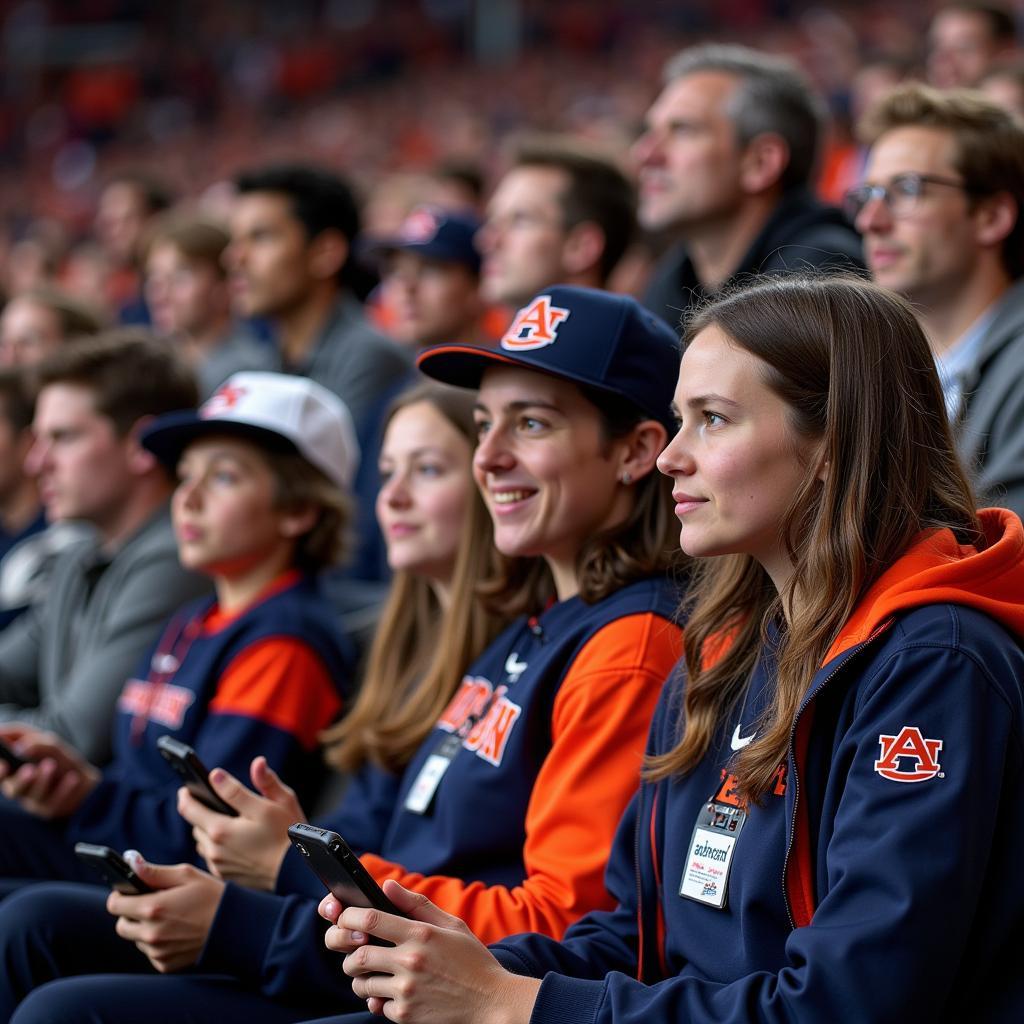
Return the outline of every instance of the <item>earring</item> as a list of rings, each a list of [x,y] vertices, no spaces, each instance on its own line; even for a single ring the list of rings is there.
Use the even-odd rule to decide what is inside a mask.
[[[632,478],[631,474],[627,471],[622,474],[620,480],[623,485],[628,486],[632,483]]]

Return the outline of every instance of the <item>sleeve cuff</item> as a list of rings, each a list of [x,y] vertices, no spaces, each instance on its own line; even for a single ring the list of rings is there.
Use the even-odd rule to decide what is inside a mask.
[[[596,1019],[605,994],[605,980],[582,980],[548,972],[541,984],[531,1017],[530,1024],[592,1024]]]
[[[228,973],[239,979],[259,984],[263,965],[271,942],[282,901],[278,895],[248,889],[228,882],[223,893],[206,943],[195,966],[200,970],[209,973]]]

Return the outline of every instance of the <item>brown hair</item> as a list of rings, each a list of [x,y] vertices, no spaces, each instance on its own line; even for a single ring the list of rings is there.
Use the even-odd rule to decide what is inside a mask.
[[[493,572],[496,552],[493,546],[491,520],[473,483],[452,576],[449,608],[443,611],[429,582],[408,572],[396,571],[370,651],[366,671],[357,699],[344,719],[322,735],[328,761],[340,770],[353,771],[368,761],[392,771],[400,771],[419,747],[454,694],[464,673],[512,616],[487,609],[476,597],[476,583]],[[474,393],[432,383],[418,385],[399,397],[388,412],[387,423],[401,410],[420,403],[429,403],[473,445],[476,433],[473,418]]]
[[[230,234],[222,225],[206,217],[172,212],[160,216],[146,234],[144,253],[147,259],[157,245],[171,245],[187,260],[211,266],[221,278],[226,277],[226,270],[222,263],[222,256],[230,241]]]
[[[296,539],[292,561],[295,566],[306,571],[315,572],[343,561],[348,552],[350,539],[349,530],[352,520],[352,499],[321,471],[297,453],[260,449],[276,481],[275,508],[287,510],[315,507],[318,513],[314,525]]]
[[[96,412],[111,419],[119,435],[126,436],[141,418],[186,409],[194,409],[198,402],[197,385],[193,374],[170,347],[143,330],[121,327],[61,348],[36,368],[34,376],[39,389],[54,384],[70,384],[88,389],[94,396]]]
[[[684,561],[678,546],[678,522],[675,517],[671,481],[653,469],[633,485],[634,506],[625,521],[587,540],[577,556],[576,569],[580,598],[587,603],[595,603],[634,581],[681,567]],[[480,584],[478,591],[489,604],[519,614],[535,612],[556,594],[553,579],[544,559],[513,559],[498,557],[498,572]],[[639,423],[652,418],[626,400],[581,387],[580,391],[599,413],[605,442],[624,437]]]
[[[780,535],[794,567],[792,578],[779,595],[762,567],[746,554],[699,559],[686,602],[685,659],[687,678],[680,743],[670,752],[647,761],[646,776],[655,779],[692,770],[707,751],[715,730],[742,697],[770,623],[780,629],[776,697],[757,727],[757,739],[739,754],[734,767],[742,796],[756,800],[766,792],[781,761],[785,760],[792,724],[808,685],[863,593],[924,529],[951,528],[962,543],[976,543],[980,536],[971,488],[957,458],[931,351],[908,302],[859,278],[786,276],[761,280],[714,301],[688,324],[683,349],[710,324],[719,327],[732,342],[763,361],[763,383],[786,402],[794,434],[817,443],[818,455],[780,524]],[[827,465],[823,483],[817,469]]]
[[[919,83],[907,83],[896,88],[871,108],[858,125],[858,135],[865,144],[874,145],[886,132],[905,127],[935,128],[950,133],[955,143],[953,162],[969,196],[976,198],[1006,193],[1012,196],[1017,206],[1016,223],[1003,243],[1003,260],[1011,277],[1016,278],[1024,274],[1024,129],[1010,114],[976,91],[963,89],[938,90]]]
[[[545,167],[563,171],[568,179],[568,185],[560,199],[564,220],[563,227],[567,230],[585,222],[593,222],[603,230],[605,242],[598,267],[602,280],[606,278],[619,261],[634,236],[636,225],[636,193],[634,185],[614,159],[602,149],[570,136],[536,134],[521,137],[514,146],[511,155],[511,167]]]
[[[28,289],[15,297],[21,300],[29,302],[51,311],[57,319],[62,340],[94,335],[98,333],[103,325],[101,316],[98,311],[64,290],[52,285],[41,285]]]

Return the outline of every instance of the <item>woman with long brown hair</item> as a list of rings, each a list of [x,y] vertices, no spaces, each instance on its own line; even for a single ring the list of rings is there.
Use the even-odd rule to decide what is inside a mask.
[[[977,510],[954,448],[932,355],[909,305],[861,279],[787,278],[763,281],[713,302],[688,326],[674,403],[679,429],[658,462],[672,481],[682,549],[703,562],[690,592],[683,669],[667,685],[651,730],[645,780],[619,832],[607,877],[619,909],[585,917],[559,943],[534,934],[484,949],[458,920],[395,884],[384,890],[414,921],[349,908],[340,918],[355,948],[344,964],[371,1010],[400,1021],[500,1022],[759,1022],[1018,1021],[1024,1017],[1024,977],[1019,968],[1024,902],[1018,867],[1024,854],[1024,746],[1024,532],[1016,514],[998,509]],[[396,946],[365,945],[367,932]]]

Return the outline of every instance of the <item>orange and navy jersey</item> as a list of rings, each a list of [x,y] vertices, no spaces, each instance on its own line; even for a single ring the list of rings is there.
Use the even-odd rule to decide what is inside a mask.
[[[537,1024],[584,1020],[598,1024],[655,1024],[677,1020],[786,1022],[924,1020],[947,1023],[966,1019],[1002,1024],[1024,1020],[1024,977],[1017,962],[1024,935],[1024,888],[1019,879],[1024,852],[1024,564],[1024,529],[1014,513],[987,509],[980,514],[985,539],[976,547],[960,545],[949,530],[924,532],[863,596],[812,680],[793,726],[790,750],[770,792],[750,807],[735,840],[716,847],[694,831],[702,811],[734,803],[730,759],[762,728],[760,714],[771,701],[775,675],[771,637],[742,702],[719,727],[705,759],[684,776],[642,785],[618,833],[606,879],[619,904],[611,913],[589,915],[568,930],[562,943],[518,935],[495,948],[499,960],[522,974],[545,978],[531,1019]],[[652,724],[650,751],[664,754],[679,741],[682,678],[667,687]],[[692,879],[722,877],[708,869],[709,857],[728,861],[724,907],[693,896]]]
[[[114,757],[97,788],[68,823],[73,837],[123,848],[137,848],[156,862],[196,861],[189,825],[176,813],[176,793],[179,781],[158,752],[155,740],[166,733],[192,746],[209,769],[218,765],[245,781],[251,760],[260,754],[308,800],[322,783],[324,770],[317,743],[318,732],[338,717],[351,685],[353,666],[351,651],[314,581],[293,571],[277,579],[251,606],[231,616],[221,612],[210,598],[186,607],[170,622],[144,663],[145,670],[126,682],[119,698],[114,726]]]
[[[464,919],[485,942],[528,928],[557,936],[586,910],[609,904],[602,876],[618,818],[637,784],[646,734],[661,684],[678,659],[682,635],[672,619],[679,597],[676,587],[661,578],[640,581],[589,607],[578,597],[553,605],[543,615],[511,625],[471,667],[444,713],[405,772],[380,845],[362,845],[364,864],[377,879],[396,878]],[[456,742],[457,752],[425,813],[416,813],[405,805],[425,763],[446,740]],[[353,792],[342,815],[349,824],[358,810]]]

